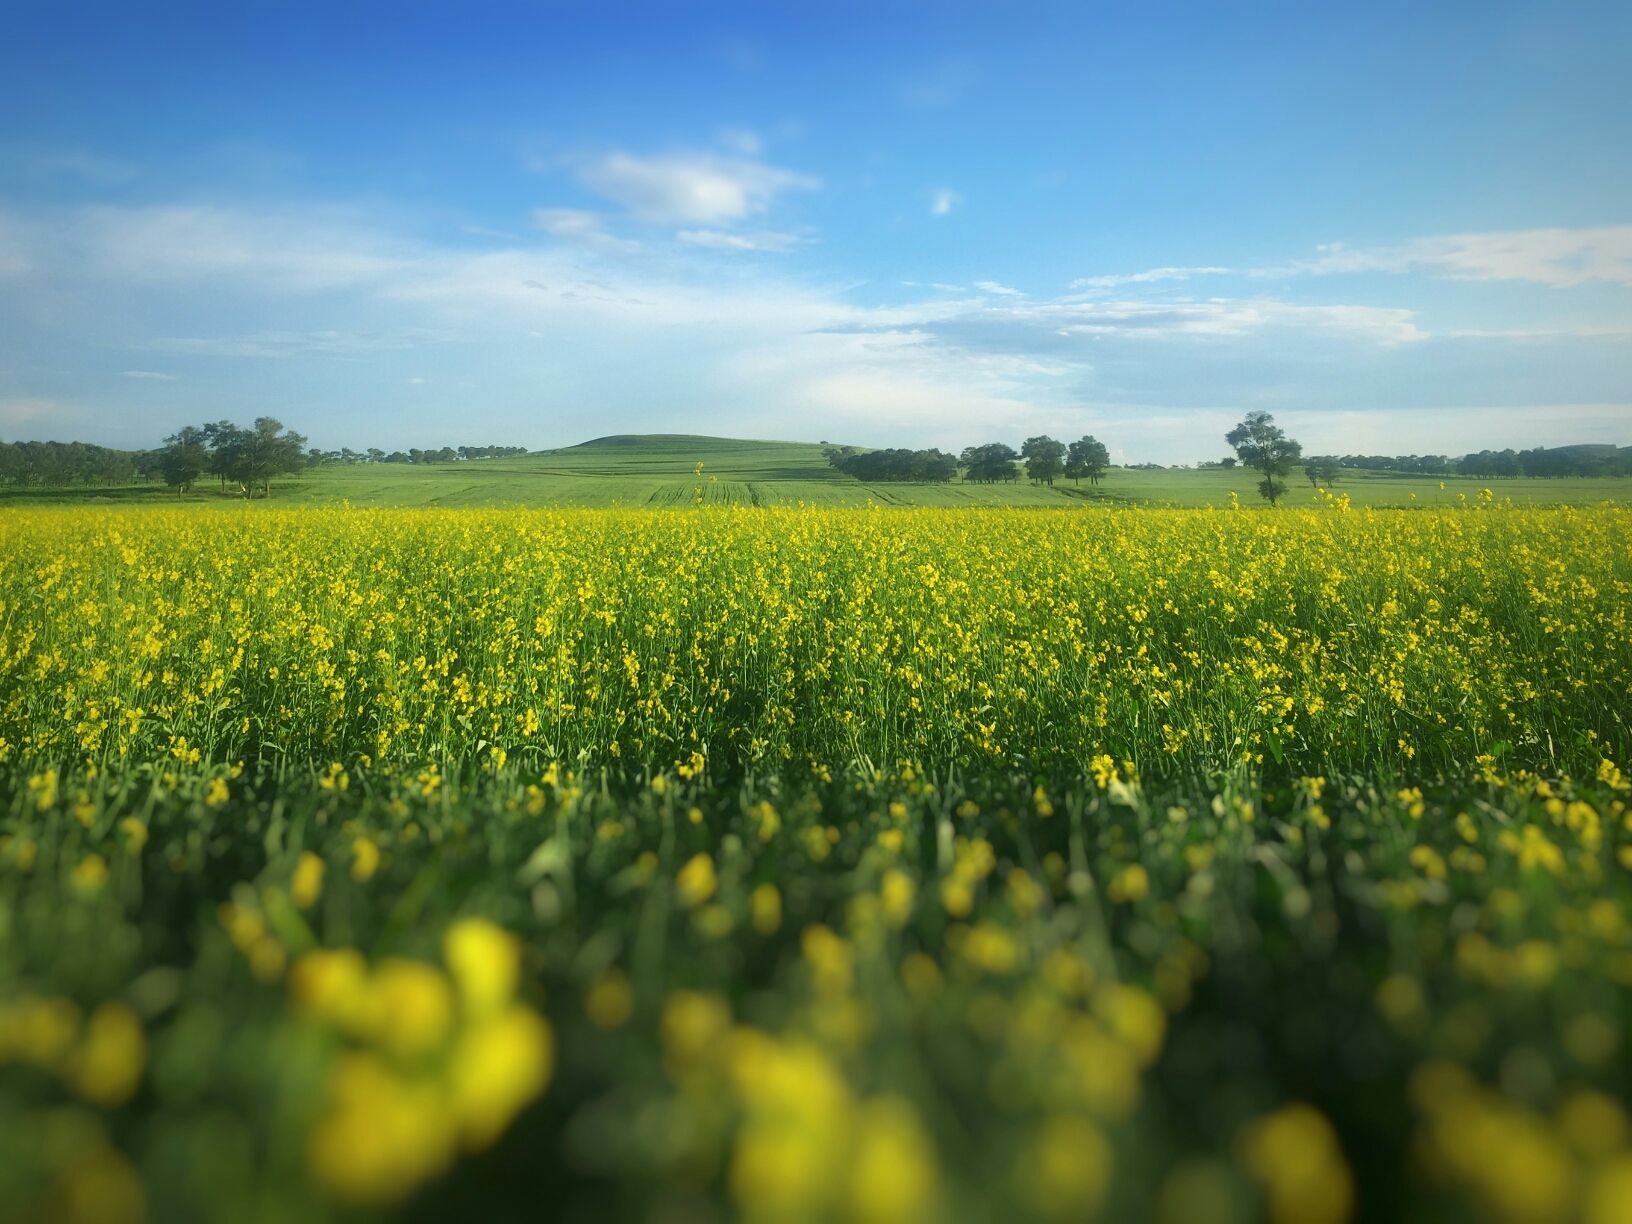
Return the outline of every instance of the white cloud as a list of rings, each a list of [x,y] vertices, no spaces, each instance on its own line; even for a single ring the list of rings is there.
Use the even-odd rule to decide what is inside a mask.
[[[675,233],[676,240],[685,245],[718,250],[749,252],[786,252],[800,245],[803,240],[800,235],[791,232],[771,231],[734,232],[719,230],[680,230]]]
[[[1424,238],[1400,246],[1352,249],[1338,242],[1321,247],[1317,258],[1292,264],[1291,270],[1325,274],[1355,272],[1401,273],[1419,271],[1464,280],[1522,280],[1564,289],[1597,280],[1632,287],[1632,225],[1455,234]]]
[[[200,205],[133,207],[98,206],[70,213],[62,239],[82,253],[85,265],[112,277],[144,282],[161,282],[220,276],[258,281],[262,286],[298,290],[318,290],[378,281],[409,266],[407,254],[355,217],[325,211],[246,210]]]
[[[1114,336],[1130,338],[1172,339],[1178,337],[1239,337],[1273,328],[1340,333],[1362,341],[1384,344],[1412,343],[1428,339],[1409,309],[1346,304],[1308,305],[1264,297],[1242,299],[1216,298],[1200,301],[1065,301],[992,304],[965,317],[972,323],[1014,323],[1043,328],[1061,336]]]
[[[1207,410],[1227,414],[1258,406],[1315,416],[1370,402],[1532,403],[1550,394],[1581,404],[1611,400],[1626,364],[1616,344],[1595,345],[1567,370],[1529,352],[1559,336],[1625,333],[1616,321],[1530,329],[1435,329],[1465,345],[1447,366],[1413,310],[1397,305],[1291,300],[1269,294],[1183,298],[1158,275],[1125,282],[1148,290],[1028,297],[995,280],[968,287],[934,282],[909,286],[903,302],[860,302],[881,287],[799,278],[796,265],[726,261],[717,252],[771,248],[800,234],[705,223],[671,230],[692,255],[652,243],[650,260],[599,260],[582,250],[609,223],[595,210],[548,210],[534,221],[572,246],[491,234],[486,244],[419,239],[351,210],[175,207],[98,208],[18,219],[0,212],[0,234],[15,235],[25,279],[0,285],[0,327],[20,319],[27,350],[43,363],[76,351],[165,353],[148,361],[182,377],[164,393],[180,414],[231,389],[235,403],[292,403],[348,444],[400,414],[430,442],[441,424],[407,387],[427,368],[416,348],[438,343],[436,385],[469,391],[472,420],[504,422],[518,442],[570,441],[582,429],[697,429],[765,436],[839,436],[859,442],[953,445],[1004,434],[1098,432],[1139,458],[1187,458]],[[230,383],[221,365],[188,366],[214,357],[266,360],[255,376]],[[52,400],[11,399],[4,412],[63,420]],[[1542,427],[1537,440],[1573,441],[1579,414]],[[71,380],[27,390],[68,399],[87,394]],[[1393,448],[1424,448],[1405,425]],[[148,426],[140,417],[121,426],[133,443]],[[1545,367],[1544,375],[1515,386],[1513,376]],[[585,404],[539,414],[539,403]],[[149,397],[128,386],[130,410]],[[1511,360],[1494,354],[1514,339]]]
[[[763,212],[783,193],[793,190],[813,190],[821,185],[817,178],[744,157],[722,157],[705,153],[680,153],[642,157],[615,150],[581,165],[576,174],[583,186],[619,204],[640,220],[663,225],[717,225],[738,222]]]
[[[1183,281],[1199,276],[1230,275],[1233,269],[1217,266],[1170,266],[1154,268],[1131,274],[1104,275],[1078,278],[1071,283],[1071,287],[1077,290],[1114,288],[1137,284],[1143,284],[1167,281]]]
[[[962,201],[962,196],[956,191],[946,188],[942,188],[934,191],[931,196],[930,203],[930,213],[934,216],[945,216],[951,213]]]
[[[36,423],[48,421],[59,424],[71,415],[60,402],[40,397],[0,397],[0,424],[9,430]]]
[[[1484,339],[1526,341],[1548,341],[1562,339],[1632,339],[1632,323],[1624,324],[1584,324],[1556,327],[1468,328],[1453,328],[1443,333],[1446,337],[1458,339]]]
[[[587,210],[560,208],[542,208],[534,211],[530,217],[534,225],[557,239],[617,252],[628,252],[640,249],[637,242],[615,236],[607,231],[605,215]]]
[[[1237,268],[1222,266],[1161,266],[1133,273],[1085,276],[1070,284],[1075,290],[1099,290],[1204,277],[1239,277],[1251,279],[1288,279],[1300,276],[1369,273],[1402,274],[1419,273],[1459,280],[1520,280],[1566,289],[1595,281],[1632,287],[1632,225],[1470,233],[1426,237],[1394,246],[1351,247],[1341,241],[1319,245],[1315,256],[1278,265]]]
[[[137,380],[162,381],[177,381],[177,376],[172,374],[146,370],[134,369],[121,371],[121,376],[128,379]]]
[[[1629,403],[1555,403],[1551,404],[1488,405],[1414,408],[1404,409],[1380,405],[1359,410],[1307,412],[1294,411],[1277,416],[1290,433],[1305,443],[1305,453],[1372,454],[1445,454],[1456,456],[1477,450],[1592,443],[1626,444]]]

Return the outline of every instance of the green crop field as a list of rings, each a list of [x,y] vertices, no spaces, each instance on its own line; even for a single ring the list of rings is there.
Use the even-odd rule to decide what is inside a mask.
[[[1009,484],[862,483],[829,467],[818,444],[754,441],[681,435],[622,435],[522,457],[421,465],[391,464],[326,465],[274,482],[272,500],[278,504],[405,506],[671,507],[701,504],[848,506],[1029,506],[1136,505],[1196,507],[1258,504],[1257,475],[1246,470],[1110,468],[1098,485],[1062,480],[1052,487],[1034,486],[1023,479]],[[1333,490],[1358,506],[1423,507],[1459,505],[1488,488],[1497,498],[1532,505],[1589,505],[1632,498],[1632,482],[1610,478],[1443,478],[1347,470]],[[119,489],[0,489],[0,504],[177,501],[159,486]],[[1322,496],[1294,473],[1286,505],[1319,505]],[[207,501],[233,500],[203,483],[182,500]]]
[[[279,499],[385,505],[677,506],[701,501],[758,505],[1046,506],[1131,503],[1173,506],[1229,506],[1232,492],[1246,505],[1257,503],[1257,475],[1246,471],[1111,469],[1098,485],[1062,480],[1050,489],[1021,481],[998,485],[861,483],[830,468],[816,444],[747,441],[677,435],[625,435],[518,459],[490,460],[411,468],[382,465],[331,467],[291,482]],[[1614,479],[1432,478],[1349,471],[1336,487],[1356,504],[1385,506],[1451,505],[1488,487],[1500,497],[1527,504],[1590,504],[1632,496],[1628,482]],[[1294,482],[1288,503],[1311,504],[1317,500],[1313,487]]]

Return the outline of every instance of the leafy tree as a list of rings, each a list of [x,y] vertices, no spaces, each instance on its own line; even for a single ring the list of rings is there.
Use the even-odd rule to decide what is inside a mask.
[[[938,483],[948,481],[957,473],[957,459],[936,449],[921,450],[893,449],[862,451],[849,447],[830,447],[827,452],[828,462],[843,473],[864,481]]]
[[[244,429],[222,422],[229,428],[217,431],[217,440],[212,470],[219,470],[239,484],[246,498],[253,497],[258,487],[263,494],[269,493],[272,477],[300,471],[307,463],[305,436],[285,429],[281,422],[271,417],[256,418],[252,428]]]
[[[1335,484],[1340,474],[1340,463],[1334,456],[1318,456],[1306,458],[1303,464],[1305,474],[1312,486],[1317,488],[1323,483],[1329,487]]]
[[[1046,435],[1041,435],[1026,439],[1022,447],[1021,454],[1026,463],[1028,476],[1033,482],[1052,486],[1056,478],[1063,474],[1067,448],[1064,444]]]
[[[159,461],[159,469],[166,484],[179,493],[188,490],[208,466],[209,456],[204,445],[204,436],[201,430],[192,426],[186,426],[166,439]]]
[[[1263,473],[1257,491],[1273,506],[1286,491],[1286,485],[1277,478],[1286,475],[1301,456],[1301,444],[1287,437],[1282,429],[1274,424],[1272,415],[1263,411],[1252,411],[1226,435],[1226,440],[1236,451],[1241,463]]]
[[[964,480],[979,483],[1009,482],[1018,478],[1018,472],[1015,463],[1020,457],[1011,446],[1001,443],[991,443],[965,448],[960,457],[960,462],[965,471]]]
[[[1104,471],[1109,465],[1110,459],[1107,447],[1090,434],[1069,445],[1065,472],[1074,482],[1085,476],[1089,478],[1091,483],[1097,485]]]

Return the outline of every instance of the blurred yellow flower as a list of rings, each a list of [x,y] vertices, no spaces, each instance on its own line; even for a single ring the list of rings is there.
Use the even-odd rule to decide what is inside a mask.
[[[521,949],[515,937],[489,921],[470,917],[454,923],[443,936],[443,957],[457,986],[466,1014],[477,1017],[496,1013],[514,999],[520,975]]]
[[[322,894],[325,871],[325,861],[312,851],[303,851],[297,861],[290,885],[290,897],[297,908],[304,910],[313,906]]]
[[[554,1066],[554,1040],[550,1024],[530,1008],[516,1004],[477,1021],[460,1034],[451,1053],[449,1065],[452,1110],[465,1146],[471,1149],[485,1148],[497,1139],[518,1112],[545,1090]]]
[[[111,1001],[101,1005],[91,1014],[78,1048],[69,1059],[69,1078],[78,1095],[95,1104],[110,1107],[123,1104],[136,1092],[146,1064],[147,1042],[142,1027],[134,1011],[124,1002]]]
[[[712,897],[718,885],[713,860],[705,853],[697,853],[683,865],[676,878],[676,891],[681,904],[688,908],[699,905]]]

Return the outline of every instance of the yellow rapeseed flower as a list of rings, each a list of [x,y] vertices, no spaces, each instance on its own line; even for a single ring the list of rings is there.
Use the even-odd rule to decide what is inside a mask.
[[[478,1018],[499,1012],[514,998],[519,980],[521,963],[521,947],[515,937],[489,921],[471,917],[454,923],[443,936],[443,956],[467,1014]]]
[[[682,905],[689,908],[699,905],[711,898],[717,887],[717,879],[712,859],[705,853],[697,853],[683,865],[676,878],[676,892]]]
[[[474,1150],[490,1146],[502,1133],[516,1114],[546,1089],[554,1066],[554,1038],[549,1022],[526,1006],[514,1005],[489,1015],[466,1028],[456,1041],[449,1060],[450,1104],[465,1146]]]
[[[358,837],[353,844],[353,861],[351,871],[352,878],[359,883],[364,883],[371,879],[377,870],[381,859],[381,853],[377,843],[367,837]]]
[[[107,1107],[122,1105],[135,1093],[146,1065],[147,1045],[145,1034],[135,1012],[124,1002],[110,1001],[99,1006],[90,1017],[79,1045],[69,1059],[69,1078],[76,1092],[89,1102]]]
[[[312,851],[303,851],[298,860],[290,883],[290,898],[296,907],[303,910],[308,909],[317,902],[322,893],[325,871],[325,861]]]

